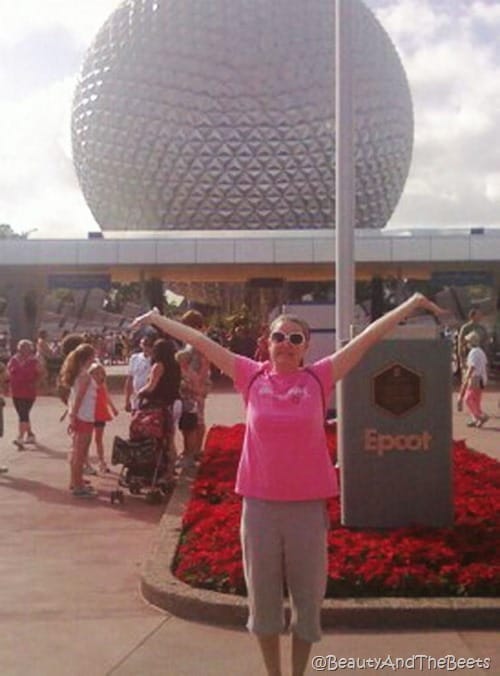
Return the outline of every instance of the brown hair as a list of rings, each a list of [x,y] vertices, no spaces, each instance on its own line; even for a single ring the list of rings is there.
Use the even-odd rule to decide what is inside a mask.
[[[183,324],[200,331],[204,328],[205,322],[202,314],[195,310],[189,310],[182,316],[181,321]]]
[[[60,379],[62,384],[67,387],[72,387],[84,364],[90,358],[95,356],[95,350],[93,346],[87,343],[83,343],[74,349],[66,358],[61,368]]]
[[[286,313],[278,316],[271,322],[270,327],[270,332],[274,331],[277,326],[282,323],[287,322],[292,322],[300,326],[307,341],[310,337],[310,328],[307,322],[295,315]]]
[[[481,338],[478,332],[474,331],[468,333],[465,337],[465,341],[471,345],[472,347],[476,347],[480,346],[481,342]]]
[[[66,357],[77,347],[85,341],[82,335],[77,333],[70,333],[65,336],[62,340],[61,345],[61,351],[63,356]]]
[[[107,376],[106,371],[103,365],[99,362],[94,362],[89,369],[89,374],[95,374],[100,373],[105,377]]]

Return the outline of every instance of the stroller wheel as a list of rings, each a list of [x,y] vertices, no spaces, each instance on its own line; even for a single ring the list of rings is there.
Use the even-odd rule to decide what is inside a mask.
[[[141,489],[139,484],[135,483],[131,483],[129,489],[131,494],[134,495],[138,495],[141,493]]]
[[[169,495],[173,490],[175,486],[175,478],[173,477],[168,479],[163,480],[160,484],[160,489],[163,495]]]
[[[119,490],[115,490],[110,493],[110,500],[112,505],[113,503],[118,502],[119,504],[123,504],[124,500],[124,498],[123,491]]]
[[[162,500],[162,496],[159,490],[150,490],[146,495],[146,501],[150,504],[159,504]]]

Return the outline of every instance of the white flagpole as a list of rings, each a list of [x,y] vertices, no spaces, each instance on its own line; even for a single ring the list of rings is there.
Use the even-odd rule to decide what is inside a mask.
[[[335,216],[336,238],[335,254],[336,258],[336,350],[349,341],[354,314],[354,239],[355,193],[354,138],[354,113],[352,83],[353,60],[352,55],[353,15],[351,0],[336,0],[335,31],[335,117],[336,121],[335,136],[335,197],[336,201]],[[345,450],[345,438],[343,424],[343,410],[345,410],[344,389],[341,382],[337,390],[338,442],[339,463],[342,471],[342,461]]]

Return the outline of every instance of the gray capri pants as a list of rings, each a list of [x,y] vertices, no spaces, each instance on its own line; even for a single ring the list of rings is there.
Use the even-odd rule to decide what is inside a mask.
[[[289,501],[270,501],[244,497],[241,524],[241,537],[244,571],[248,592],[249,613],[248,630],[257,634],[280,634],[286,629],[283,602],[285,580],[287,585],[291,609],[290,629],[302,639],[311,643],[321,640],[320,614],[327,582],[327,544],[328,518],[325,500]]]

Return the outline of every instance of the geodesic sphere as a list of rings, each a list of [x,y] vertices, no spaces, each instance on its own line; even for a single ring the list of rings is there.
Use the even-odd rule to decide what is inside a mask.
[[[74,98],[72,133],[74,163],[83,193],[96,221],[106,230],[253,229],[329,228],[333,226],[335,214],[334,34],[335,0],[127,0],[115,10],[98,34],[85,59]],[[352,0],[354,15],[353,31],[356,189],[356,227],[377,228],[385,226],[400,196],[409,169],[413,134],[412,104],[406,77],[394,47],[373,14],[358,0]]]

